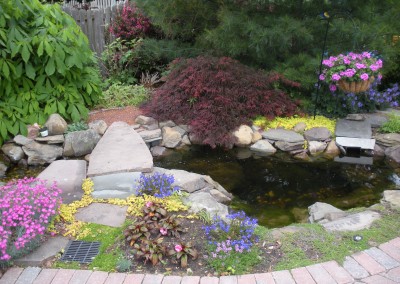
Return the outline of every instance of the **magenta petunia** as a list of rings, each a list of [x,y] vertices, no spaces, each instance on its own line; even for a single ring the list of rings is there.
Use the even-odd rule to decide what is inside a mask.
[[[365,81],[368,80],[369,77],[367,73],[364,73],[360,75],[360,78]]]

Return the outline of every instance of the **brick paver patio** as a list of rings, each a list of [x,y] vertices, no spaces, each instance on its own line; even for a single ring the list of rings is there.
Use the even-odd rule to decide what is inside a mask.
[[[372,248],[365,251],[356,253],[346,258],[346,260],[343,266],[334,261],[327,262],[289,270],[277,271],[269,273],[253,274],[238,276],[206,277],[192,276],[171,276],[144,274],[109,273],[97,271],[60,269],[43,269],[35,267],[19,268],[10,268],[0,279],[0,284],[26,284],[30,283],[45,284],[59,284],[63,283],[74,284],[86,284],[90,283],[99,284],[216,284],[284,284],[295,283],[299,284],[316,283],[324,284],[329,283],[339,284],[352,283],[360,284],[365,283],[375,284],[380,283],[385,284],[400,283],[400,237],[380,245],[378,248]]]

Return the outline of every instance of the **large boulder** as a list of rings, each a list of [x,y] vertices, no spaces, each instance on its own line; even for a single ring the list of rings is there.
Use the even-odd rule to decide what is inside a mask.
[[[309,219],[310,223],[312,223],[320,221],[325,218],[325,215],[329,213],[342,212],[344,211],[342,210],[341,210],[331,205],[326,203],[317,202],[312,205],[308,207],[309,215],[310,215]]]
[[[277,150],[266,140],[263,139],[256,142],[255,144],[251,145],[250,150],[262,155],[270,155],[274,154]]]
[[[326,143],[318,141],[312,141],[308,142],[308,149],[311,156],[315,156],[320,154],[324,151],[327,146]]]
[[[162,132],[162,137],[163,137],[161,145],[166,147],[167,148],[174,148],[178,146],[180,144],[181,140],[182,137],[180,132],[173,128],[167,127],[163,127]]]
[[[383,199],[380,201],[383,203],[388,203],[391,207],[396,209],[400,209],[400,190],[385,190],[383,194]]]
[[[53,135],[64,134],[67,129],[67,124],[65,120],[58,114],[51,114],[48,119],[45,125],[48,129],[49,135]]]
[[[323,127],[314,127],[316,128],[312,128],[304,132],[304,136],[307,141],[325,141],[331,138],[332,134],[331,133],[327,128]]]
[[[385,154],[391,165],[392,163],[392,166],[400,167],[400,145],[395,145],[397,146],[390,147],[385,149]]]
[[[252,138],[251,143],[255,143],[260,140],[262,139],[262,134],[261,136],[260,132],[256,131],[253,131],[252,136]]]
[[[89,123],[88,125],[90,129],[94,129],[99,135],[103,135],[106,131],[108,126],[106,122],[103,120],[96,120],[94,121]]]
[[[190,207],[190,211],[196,213],[204,209],[212,216],[218,216],[224,218],[228,213],[228,208],[227,206],[216,201],[216,200],[209,192],[205,192],[201,191],[203,192],[198,192],[190,194],[190,196],[184,199],[184,203]]]
[[[172,127],[171,128],[176,126],[176,124],[171,120],[167,120],[169,121],[165,121],[159,122],[159,128],[162,128],[166,126],[168,127]]]
[[[87,154],[90,154],[97,144],[99,142],[100,138],[99,134],[93,129],[87,129],[89,130],[77,131],[68,133],[65,137],[64,149],[63,154],[67,157],[78,157],[83,156]]]
[[[340,150],[337,146],[335,141],[333,140],[329,142],[327,148],[326,146],[325,155],[331,158],[338,156],[340,154]]]
[[[304,140],[300,142],[295,142],[279,141],[275,142],[275,146],[282,151],[288,152],[300,150],[304,148]]]
[[[183,170],[169,170],[161,168],[155,167],[153,172],[163,173],[169,175],[173,175],[174,177],[174,181],[173,186],[177,186],[182,190],[191,193],[199,190],[204,188],[208,185],[207,184],[203,176],[199,174],[195,173],[188,172]]]
[[[28,165],[42,165],[50,163],[61,157],[62,157],[63,149],[61,146],[44,144],[39,143],[35,141],[33,141],[22,147],[22,148],[25,153],[28,157]]]
[[[13,141],[18,145],[23,146],[33,141],[31,138],[28,138],[22,135],[18,135],[14,137]]]
[[[393,146],[400,145],[400,134],[398,133],[391,133],[387,134],[380,134],[375,137],[376,141],[376,143],[382,146],[387,147],[391,147]]]
[[[16,145],[13,143],[5,143],[1,148],[1,149],[6,156],[12,161],[10,162],[17,163],[22,159],[24,158],[25,154],[21,147]]]
[[[138,132],[139,134],[145,142],[148,141],[150,141],[156,139],[160,139],[162,138],[162,134],[161,129],[156,129],[154,130],[147,130],[139,132]]]
[[[154,118],[141,115],[140,115],[135,119],[135,123],[143,125],[148,125],[157,124],[158,122]]]
[[[342,218],[332,221],[321,224],[326,230],[331,232],[334,231],[346,232],[347,231],[356,231],[366,229],[370,227],[374,221],[380,218],[380,214],[376,212],[367,210],[363,212],[352,214]]]
[[[233,136],[235,139],[235,146],[242,147],[244,147],[250,145],[252,141],[252,137],[253,131],[250,126],[245,125],[241,125],[237,130],[233,132]]]

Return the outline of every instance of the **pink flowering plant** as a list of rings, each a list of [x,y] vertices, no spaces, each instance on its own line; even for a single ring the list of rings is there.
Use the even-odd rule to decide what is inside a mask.
[[[57,213],[61,202],[61,191],[55,183],[48,187],[45,181],[35,178],[25,178],[10,182],[0,188],[0,265],[5,265],[11,260],[27,253],[33,249],[40,243],[40,236],[44,234],[47,228]]]
[[[198,252],[193,246],[192,242],[182,242],[182,241],[176,244],[175,244],[174,248],[168,251],[168,255],[172,256],[176,256],[177,260],[180,260],[181,266],[183,268],[187,267],[188,260],[188,256],[191,256],[194,261],[198,256]]]
[[[335,91],[340,80],[344,79],[348,81],[365,81],[370,80],[374,77],[376,78],[380,76],[379,72],[383,65],[383,61],[375,56],[372,52],[365,51],[361,53],[355,53],[351,52],[347,54],[340,54],[337,56],[331,56],[327,59],[324,59],[322,63],[324,68],[322,73],[320,74],[319,79],[329,84],[331,91]]]

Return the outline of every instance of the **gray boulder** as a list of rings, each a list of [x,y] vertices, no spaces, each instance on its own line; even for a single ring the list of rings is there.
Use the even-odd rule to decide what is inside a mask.
[[[147,130],[139,132],[138,132],[139,134],[145,142],[148,141],[155,139],[161,138],[162,136],[161,129],[157,129],[155,130]]]
[[[33,141],[31,138],[28,138],[22,135],[18,135],[14,137],[13,141],[18,145],[23,146]]]
[[[169,121],[164,121],[159,123],[159,127],[161,128],[166,127],[164,126],[171,127],[171,128],[177,125],[171,120],[167,120]]]
[[[207,184],[203,176],[199,174],[195,173],[188,172],[183,170],[168,170],[161,168],[155,167],[153,172],[163,173],[174,176],[174,181],[173,186],[177,186],[183,191],[185,191],[191,193],[199,190],[204,188],[208,185]]]
[[[184,135],[182,138],[182,141],[181,139],[182,144],[187,145],[191,145],[191,141],[189,139],[188,135]]]
[[[387,134],[380,134],[375,137],[376,141],[376,143],[382,146],[387,147],[391,147],[393,146],[400,145],[400,134],[398,133],[391,133]]]
[[[298,133],[300,132],[300,133],[304,132],[307,126],[306,123],[302,122],[298,122],[293,128],[293,132],[294,131]]]
[[[390,147],[385,149],[385,154],[390,163],[394,166],[399,167],[400,165],[400,145],[395,145],[397,146]]]
[[[325,155],[331,158],[338,156],[340,154],[340,150],[337,146],[334,140],[331,140],[328,144],[325,151]]]
[[[154,130],[159,129],[158,123],[154,123],[154,124],[145,125],[141,126],[146,130]]]
[[[13,143],[5,143],[1,148],[1,149],[6,156],[12,161],[10,162],[16,163],[22,159],[24,158],[25,154],[21,147],[22,146],[18,146]]]
[[[282,129],[269,129],[271,130],[264,131],[260,134],[264,137],[263,138],[274,141],[280,141],[292,143],[303,143],[304,141],[304,137],[294,131]]]
[[[326,203],[317,202],[312,205],[308,207],[309,215],[310,215],[309,219],[310,223],[312,223],[320,221],[325,218],[325,215],[329,213],[342,212],[344,211],[342,210],[341,210],[331,205]]]
[[[106,122],[103,120],[96,120],[92,122],[91,122],[88,124],[89,128],[95,130],[99,135],[103,135],[106,131],[108,126]]]
[[[193,193],[188,197],[184,199],[184,203],[190,207],[190,211],[196,213],[204,209],[211,215],[214,216],[218,216],[222,218],[224,218],[227,214],[228,216],[228,208],[227,206],[216,201],[216,199],[208,192],[196,192],[198,193]]]
[[[135,123],[143,125],[148,125],[155,124],[159,123],[154,118],[141,115],[140,115],[135,119]]]
[[[288,152],[293,151],[299,150],[303,149],[304,145],[304,140],[300,142],[295,142],[279,141],[275,142],[275,146],[282,151]]]
[[[373,155],[376,157],[384,157],[385,155],[385,151],[382,147],[377,144],[375,144],[373,152]]]
[[[162,130],[162,135],[163,139],[161,145],[166,147],[167,148],[174,148],[176,147],[180,144],[181,140],[181,133],[174,129],[169,127],[164,127]]]
[[[304,138],[308,141],[325,141],[331,138],[332,134],[331,133],[327,128],[323,127],[315,127],[304,132]]]
[[[263,139],[258,141],[254,144],[250,146],[250,150],[251,150],[257,153],[268,155],[274,154],[277,150],[266,140]]]
[[[308,144],[308,149],[311,156],[315,156],[320,154],[324,151],[327,146],[326,143],[318,141],[310,141]]]
[[[54,136],[39,137],[35,138],[35,142],[36,141],[48,144],[63,144],[65,139],[64,140],[64,135],[52,135]]]
[[[388,203],[391,207],[396,209],[400,209],[400,190],[385,190],[383,194],[383,199],[380,201],[383,203]]]
[[[225,204],[230,203],[232,199],[225,195],[221,192],[216,189],[210,189],[210,191],[209,191],[212,196],[217,202]]]
[[[156,147],[152,147],[150,151],[153,157],[157,157],[161,156],[165,153],[167,149],[165,147],[159,146],[154,146]]]
[[[235,140],[235,146],[242,147],[244,147],[250,145],[252,141],[252,135],[253,133],[252,128],[246,125],[241,125],[237,130],[233,132],[233,136]]]
[[[202,176],[206,182],[207,183],[212,187],[220,192],[226,196],[231,199],[233,198],[233,195],[230,193],[223,187],[217,182],[215,181],[209,176],[203,175],[205,176]]]
[[[48,119],[45,125],[48,129],[49,135],[55,135],[64,134],[64,133],[67,129],[67,124],[65,120],[58,114],[51,114]]]
[[[88,129],[88,130],[72,132],[68,133],[65,138],[64,148],[63,155],[69,157],[78,157],[83,156],[87,154],[90,154],[95,147],[98,142],[99,142],[100,138],[99,134],[93,129]]]
[[[187,131],[183,128],[179,126],[175,126],[170,128],[172,128],[172,129],[180,133],[181,134],[181,138],[182,137],[187,134]]]
[[[35,141],[33,141],[22,147],[22,148],[25,153],[28,157],[28,165],[42,165],[50,163],[61,157],[62,157],[63,149],[61,146],[44,144],[39,143]]]

